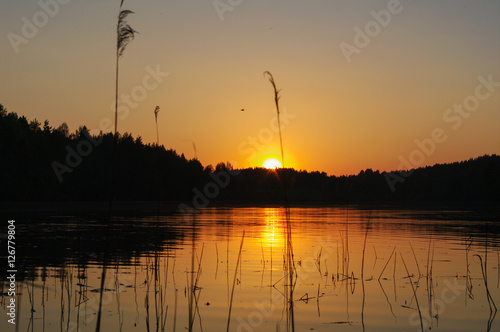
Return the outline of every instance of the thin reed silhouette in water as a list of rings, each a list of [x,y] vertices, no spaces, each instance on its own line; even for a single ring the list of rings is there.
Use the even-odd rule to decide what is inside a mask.
[[[413,293],[416,303],[420,321],[421,329],[422,332],[424,331],[423,324],[422,316],[419,303],[414,284],[412,280],[412,276],[410,275],[406,264],[401,252],[400,251],[400,255],[404,265],[406,272],[408,276]]]
[[[410,247],[412,251],[415,262],[417,267],[418,273],[418,278],[420,278],[421,274],[419,265],[415,252],[411,243],[410,241]]]
[[[226,332],[229,332],[230,322],[232,307],[233,302],[234,290],[236,283],[238,268],[240,264],[241,258],[241,254],[244,240],[245,236],[245,231],[244,229],[243,234],[241,240],[238,256],[236,264],[231,293],[230,297],[229,310],[227,322],[227,327]]]
[[[365,293],[365,288],[364,271],[365,257],[366,245],[368,234],[370,223],[370,215],[367,223],[365,235],[363,244],[362,257],[361,272],[362,292],[362,300],[361,319],[363,332],[365,331],[364,315],[365,301],[366,294]]]
[[[380,280],[384,272],[395,252],[396,246],[394,246],[393,250],[390,256],[381,272],[378,278],[378,280]]]
[[[487,324],[487,332],[491,331],[492,325],[497,313],[497,308],[489,289],[487,275],[487,265],[486,256],[484,261],[484,263],[482,257],[478,254],[473,255],[478,257],[480,261],[481,271],[486,291],[486,295],[489,307],[490,312],[489,313],[489,318]]]

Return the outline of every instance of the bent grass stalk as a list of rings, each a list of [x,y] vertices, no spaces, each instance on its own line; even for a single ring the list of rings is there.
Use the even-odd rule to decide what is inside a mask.
[[[415,252],[411,243],[411,242],[409,243],[412,251],[415,262],[417,267],[418,273],[418,278],[420,278],[421,274],[419,265]]]
[[[479,257],[483,281],[485,286],[488,304],[489,304],[490,312],[493,312],[493,308],[495,309],[494,312],[496,312],[497,308],[492,296],[489,290],[487,275],[487,262],[485,258],[484,264],[482,257],[478,254],[473,255]]]
[[[488,282],[487,277],[487,265],[486,256],[484,263],[482,257],[478,254],[473,255],[479,257],[483,281],[485,286],[487,298],[488,303],[490,312],[489,318],[487,324],[487,332],[491,331],[492,324],[496,316],[497,312],[497,308],[489,290]]]
[[[415,287],[412,280],[412,276],[410,276],[407,266],[401,253],[400,251],[400,255],[404,265],[406,272],[408,276],[413,293],[416,303],[420,321],[421,329],[422,332],[424,331],[423,324],[422,316],[421,311],[416,293]]]
[[[394,246],[393,250],[390,256],[381,272],[378,278],[379,282],[383,274],[395,252],[395,250],[396,246]]]

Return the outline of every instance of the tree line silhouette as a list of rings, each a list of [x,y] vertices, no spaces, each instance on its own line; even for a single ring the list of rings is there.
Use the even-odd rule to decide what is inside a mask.
[[[282,179],[286,177],[290,202],[308,203],[447,201],[500,202],[500,155],[487,155],[464,161],[418,168],[409,173],[404,171],[383,172],[366,169],[355,175],[329,176],[324,172],[300,171],[288,168],[275,171],[262,168],[251,168],[234,171],[229,163],[219,163],[214,167],[210,165],[204,167],[197,159],[188,159],[173,150],[154,144],[144,144],[141,138],[126,134],[117,134],[115,198],[119,201],[153,201],[158,199],[176,202],[191,202],[196,193],[203,194],[207,184],[213,183],[217,174],[228,174],[229,183],[219,188],[216,194],[209,197],[210,203],[282,203],[283,194]],[[58,127],[52,127],[46,119],[43,124],[8,111],[0,104],[0,179],[2,186],[0,201],[104,201],[110,198],[111,158],[114,138],[112,133],[90,135],[86,127],[81,125],[74,133],[69,133],[68,126],[64,123]],[[389,183],[394,178],[404,179],[393,183],[393,191]]]

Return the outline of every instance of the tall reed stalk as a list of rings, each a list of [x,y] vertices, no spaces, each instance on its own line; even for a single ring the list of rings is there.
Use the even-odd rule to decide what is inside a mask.
[[[117,26],[116,60],[115,87],[115,115],[114,132],[112,154],[111,183],[108,220],[107,224],[105,242],[105,250],[101,280],[99,306],[97,315],[96,332],[100,331],[102,312],[102,304],[104,288],[106,276],[106,272],[109,247],[109,235],[110,229],[112,208],[115,186],[116,153],[118,136],[117,129],[118,100],[119,64],[119,58],[122,56],[127,45],[134,39],[136,31],[130,27],[126,20],[127,16],[133,13],[132,11],[122,9],[124,0],[121,0],[119,10]]]
[[[156,173],[157,193],[156,216],[156,222],[155,247],[154,253],[155,261],[154,267],[155,269],[155,303],[156,315],[158,316],[157,288],[157,284],[160,284],[160,281],[158,273],[159,267],[158,260],[159,262],[159,244],[160,240],[159,235],[160,234],[159,227],[159,210],[161,190],[160,177],[160,159],[159,140],[158,123],[157,119],[160,108],[159,106],[156,106],[154,111],[155,119],[157,140],[156,147]],[[158,318],[157,320],[157,330],[158,328]]]
[[[158,106],[156,106],[154,112],[155,118],[156,130],[157,142],[157,146],[159,146],[159,138],[158,123],[157,119],[159,111],[160,111],[160,107]]]
[[[116,136],[117,130],[117,108],[118,100],[119,66],[119,59],[123,54],[125,50],[127,45],[133,40],[137,32],[127,23],[126,19],[128,15],[134,13],[129,10],[123,10],[122,8],[124,0],[121,0],[119,11],[118,21],[117,26],[117,34],[116,57],[116,65],[115,88],[115,123],[114,132]]]
[[[281,180],[283,185],[283,189],[285,208],[286,235],[285,246],[285,264],[284,269],[286,278],[288,275],[288,280],[285,278],[284,284],[285,288],[285,298],[287,318],[287,331],[294,331],[294,318],[293,297],[293,293],[295,282],[295,270],[292,240],[292,234],[290,218],[290,212],[287,193],[288,188],[287,185],[283,143],[281,130],[280,115],[279,100],[280,98],[277,86],[273,76],[269,71],[265,71],[263,75],[268,78],[273,88],[274,96],[274,100],[276,108],[280,145],[282,169],[282,176]]]

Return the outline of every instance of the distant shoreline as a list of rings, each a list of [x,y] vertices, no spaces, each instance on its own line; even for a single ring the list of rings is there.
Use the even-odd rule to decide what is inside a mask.
[[[375,202],[352,202],[336,203],[320,201],[310,201],[304,202],[296,201],[289,204],[290,208],[353,208],[367,210],[401,210],[452,211],[480,211],[493,213],[500,217],[500,206],[495,202],[435,202],[411,201],[389,202],[385,201]],[[52,201],[48,202],[32,201],[30,202],[0,202],[0,210],[2,215],[10,215],[14,216],[18,214],[41,212],[58,214],[73,213],[107,214],[109,210],[109,201]],[[114,203],[113,212],[118,215],[131,213],[168,215],[179,213],[178,209],[179,201],[165,201],[158,203],[154,201],[120,201]],[[219,201],[213,203],[201,210],[213,208],[282,208],[283,204],[264,202],[241,202]]]

